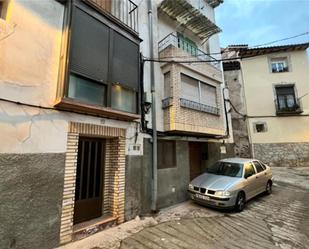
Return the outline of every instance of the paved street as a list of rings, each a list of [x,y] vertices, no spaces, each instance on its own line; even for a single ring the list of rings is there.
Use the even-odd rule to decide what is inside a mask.
[[[190,201],[162,210],[156,217],[139,218],[95,234],[85,239],[65,245],[60,249],[134,249],[155,249],[160,248],[165,249],[182,248],[214,248],[218,249],[225,248],[251,248],[256,249],[261,248],[304,249],[309,248],[309,167],[305,168],[272,168],[276,182],[271,196],[261,195],[248,203],[246,208],[242,213],[224,212],[203,207],[195,204]]]
[[[121,244],[121,249],[141,248],[164,248],[168,249],[177,248],[305,248],[309,248],[309,191],[295,186],[280,183],[280,185],[275,185],[271,196],[262,195],[249,202],[245,211],[239,214],[231,212],[221,212],[213,211],[210,217],[200,217],[193,212],[177,220],[166,221],[145,229],[123,240]],[[195,208],[199,208],[196,204],[191,204]]]

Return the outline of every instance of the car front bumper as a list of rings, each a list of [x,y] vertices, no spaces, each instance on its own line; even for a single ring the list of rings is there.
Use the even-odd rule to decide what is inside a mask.
[[[218,208],[230,208],[235,206],[236,200],[236,196],[234,196],[224,197],[224,198],[207,195],[201,194],[201,193],[189,190],[188,191],[191,199],[196,202],[203,205],[210,206]]]

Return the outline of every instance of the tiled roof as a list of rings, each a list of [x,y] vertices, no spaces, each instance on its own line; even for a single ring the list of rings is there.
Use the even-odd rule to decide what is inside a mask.
[[[234,49],[239,51],[239,56],[243,57],[248,56],[252,56],[261,55],[278,52],[286,52],[300,50],[306,50],[309,46],[309,42],[307,43],[294,44],[275,46],[263,47],[249,48],[237,47],[235,44],[233,48]]]

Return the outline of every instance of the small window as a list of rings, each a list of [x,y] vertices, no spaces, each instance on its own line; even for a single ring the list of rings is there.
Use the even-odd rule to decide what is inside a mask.
[[[262,172],[264,169],[261,164],[257,161],[255,161],[253,162],[257,171],[257,173]]]
[[[164,74],[164,98],[168,98],[171,97],[171,91],[170,72],[168,72]]]
[[[246,164],[245,165],[245,176],[244,174],[245,178],[246,178],[250,176],[255,174],[256,173],[252,164],[250,163]]]
[[[158,169],[172,168],[176,167],[176,145],[175,141],[165,140],[159,140],[158,143]]]
[[[7,3],[5,0],[0,0],[0,17],[1,19],[5,19],[6,13],[5,14],[6,10],[7,6],[6,7]]]
[[[277,111],[282,112],[291,112],[299,110],[299,106],[297,102],[294,85],[289,85],[285,86],[276,86],[275,91],[276,91],[277,101]]]
[[[267,130],[267,128],[266,123],[256,123],[255,122],[254,127],[255,132],[259,133],[266,132]]]
[[[287,58],[274,58],[272,59],[271,60],[271,67],[272,73],[288,72],[289,70],[288,66],[288,62]]]

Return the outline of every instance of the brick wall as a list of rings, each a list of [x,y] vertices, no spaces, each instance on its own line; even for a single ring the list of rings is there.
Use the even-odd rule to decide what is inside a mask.
[[[95,125],[91,124],[77,123],[72,122],[69,126],[65,167],[62,209],[60,236],[60,244],[66,243],[72,241],[75,189],[76,171],[79,135],[94,136],[106,138],[105,165],[104,174],[104,192],[103,215],[110,215],[117,218],[119,224],[124,221],[124,206],[125,174],[125,137],[126,133],[125,129]]]

